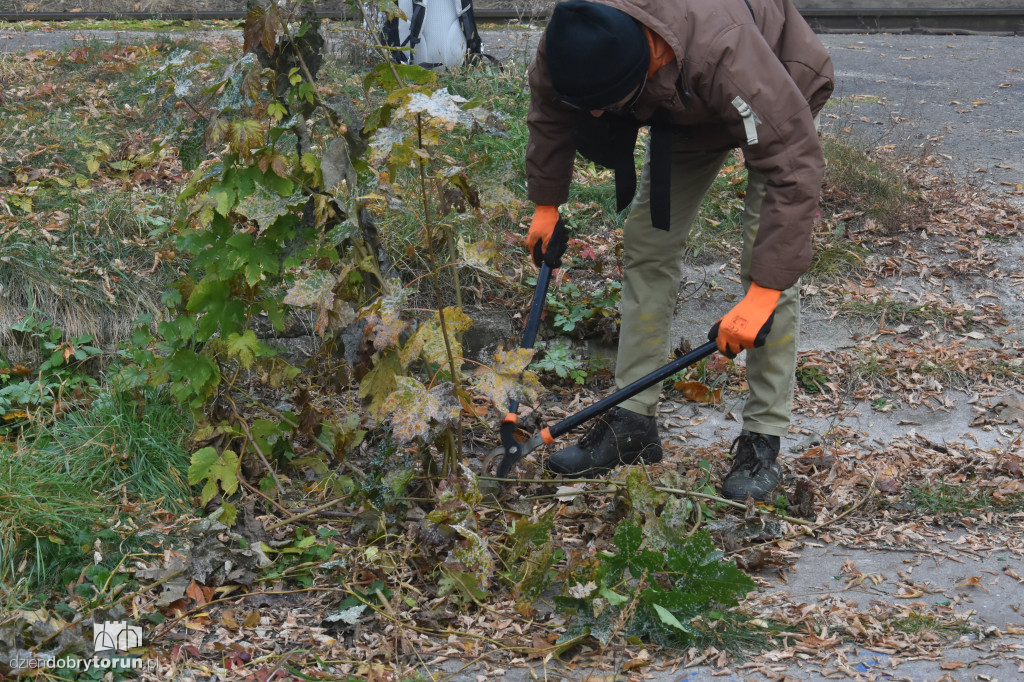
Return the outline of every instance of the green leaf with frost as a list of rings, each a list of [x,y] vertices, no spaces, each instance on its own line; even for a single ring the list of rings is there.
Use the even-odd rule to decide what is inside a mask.
[[[445,383],[428,389],[415,378],[402,376],[396,379],[397,389],[387,397],[383,405],[383,412],[392,426],[395,439],[401,443],[409,442],[418,437],[426,437],[433,424],[450,427],[459,416],[460,407],[452,392],[453,384]]]
[[[687,634],[692,634],[692,630],[686,626],[685,626],[668,610],[658,604],[654,604],[653,606],[661,621],[662,622]]]

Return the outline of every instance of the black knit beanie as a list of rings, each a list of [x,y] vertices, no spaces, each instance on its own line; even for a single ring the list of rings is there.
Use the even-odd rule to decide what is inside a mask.
[[[545,33],[548,68],[555,91],[567,102],[582,109],[599,109],[616,103],[634,91],[643,83],[649,64],[649,46],[641,25],[626,13],[607,6],[582,0],[569,0],[555,5]]]

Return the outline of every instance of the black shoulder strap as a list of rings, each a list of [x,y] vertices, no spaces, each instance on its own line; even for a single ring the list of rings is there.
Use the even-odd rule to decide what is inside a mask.
[[[649,197],[652,226],[657,229],[666,231],[670,230],[671,218],[670,208],[671,200],[671,158],[672,136],[671,128],[656,124],[651,127],[651,134],[649,143],[650,183],[650,193]]]
[[[415,47],[421,40],[420,36],[425,17],[426,7],[426,0],[413,0],[413,5],[412,16],[410,19],[410,32],[406,40],[410,47]]]
[[[461,11],[458,11],[459,18],[463,33],[466,39],[467,51],[470,55],[479,55],[482,50],[482,41],[476,25],[472,0],[461,0]]]

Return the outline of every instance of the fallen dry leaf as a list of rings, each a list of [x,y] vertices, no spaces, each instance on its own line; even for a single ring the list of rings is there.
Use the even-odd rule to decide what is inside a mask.
[[[957,590],[958,589],[970,586],[971,587],[979,587],[987,592],[991,592],[985,585],[981,583],[981,576],[972,576],[956,586]]]
[[[690,401],[709,404],[717,404],[721,402],[722,396],[722,388],[713,389],[700,382],[692,381],[678,381],[673,386],[686,398]]]

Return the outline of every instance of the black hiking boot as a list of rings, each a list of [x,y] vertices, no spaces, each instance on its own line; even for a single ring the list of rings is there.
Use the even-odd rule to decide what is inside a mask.
[[[733,467],[722,482],[722,497],[733,500],[745,500],[748,494],[756,501],[764,501],[778,485],[781,479],[781,468],[776,460],[780,449],[780,437],[754,433],[744,430],[733,442],[729,452],[733,457]]]
[[[633,464],[641,460],[648,464],[660,462],[662,458],[662,450],[655,418],[615,407],[605,415],[596,418],[592,426],[580,439],[577,444],[560,450],[545,461],[545,468],[554,473],[569,477],[581,477],[606,472],[622,464]]]

